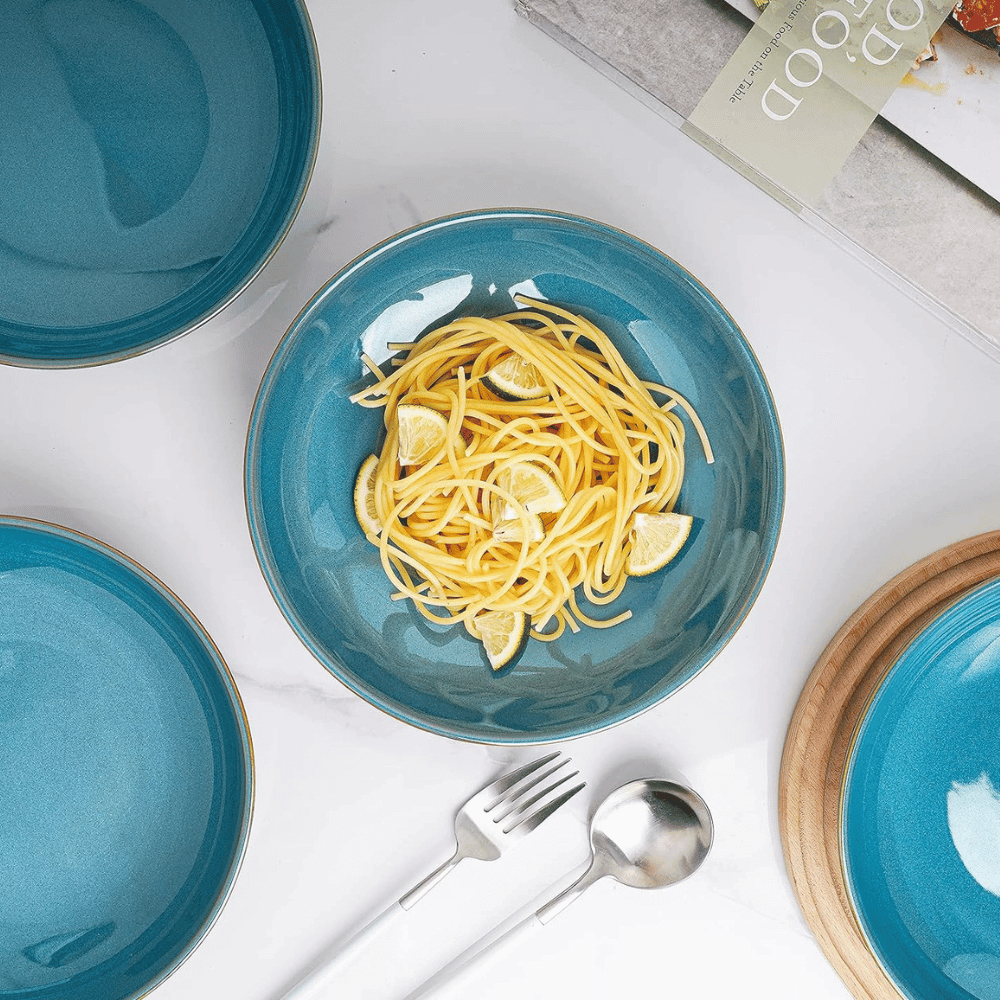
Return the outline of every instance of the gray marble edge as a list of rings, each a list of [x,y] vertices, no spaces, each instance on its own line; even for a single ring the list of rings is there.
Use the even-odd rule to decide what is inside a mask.
[[[881,119],[877,119],[815,208],[800,207],[798,216],[959,332],[993,359],[1000,362],[1000,313],[995,306],[995,289],[987,282],[962,284],[958,275],[1000,274],[1000,242],[995,236],[1000,210],[996,202]],[[690,134],[685,119],[741,40],[750,22],[729,6],[700,0],[515,0],[515,11],[674,126]],[[775,197],[771,186],[725,157],[736,170]],[[692,36],[705,42],[695,58],[684,61]],[[665,33],[663,26],[671,22],[682,30]],[[778,201],[795,212],[796,207],[777,196]],[[904,203],[899,192],[909,192]]]

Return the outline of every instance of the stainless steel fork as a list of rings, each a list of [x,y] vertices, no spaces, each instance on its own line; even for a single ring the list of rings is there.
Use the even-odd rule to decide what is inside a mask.
[[[569,785],[579,772],[564,770],[571,760],[556,751],[511,771],[487,785],[469,799],[455,817],[456,850],[449,859],[347,940],[334,946],[293,986],[282,995],[281,1000],[303,1000],[324,988],[372,935],[403,914],[436,885],[463,859],[496,860],[511,846],[537,827],[586,786],[584,781]]]

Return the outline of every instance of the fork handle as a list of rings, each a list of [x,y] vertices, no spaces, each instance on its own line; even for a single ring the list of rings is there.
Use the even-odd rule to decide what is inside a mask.
[[[330,985],[342,968],[348,964],[378,932],[388,926],[405,913],[404,908],[398,900],[392,904],[381,913],[343,942],[338,942],[328,951],[320,957],[307,973],[286,992],[282,994],[280,1000],[305,1000],[309,997],[320,997],[324,988]]]
[[[457,850],[454,855],[371,921],[345,941],[338,942],[318,960],[304,976],[281,996],[280,1000],[305,1000],[309,997],[318,996],[324,988],[330,984],[344,966],[348,964],[367,944],[377,933],[400,917],[437,884],[458,864],[463,855]]]
[[[544,925],[537,913],[531,913],[508,929],[500,929],[484,937],[406,996],[404,1000],[424,1000],[428,997],[467,997],[473,995],[467,988],[467,978],[471,969],[497,960],[507,947],[534,933]]]
[[[427,876],[399,899],[398,903],[404,910],[408,910],[445,877],[458,863],[462,858],[461,852],[457,851],[452,857]]]

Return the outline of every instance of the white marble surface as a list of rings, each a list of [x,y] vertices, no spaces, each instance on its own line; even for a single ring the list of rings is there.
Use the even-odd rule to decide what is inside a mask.
[[[777,777],[783,738],[801,687],[826,642],[853,609],[892,574],[944,544],[998,526],[1000,366],[512,12],[510,0],[371,1],[311,0],[326,84],[321,158],[309,196],[288,240],[250,290],[208,326],[148,355],[99,369],[59,372],[0,369],[0,509],[81,528],[125,551],[171,586],[200,618],[227,658],[246,702],[257,753],[257,799],[248,853],[229,903],[195,954],[153,994],[157,1000],[269,1000],[324,946],[394,899],[450,853],[452,813],[464,798],[512,760],[528,759],[533,751],[456,744],[398,724],[350,693],[313,660],[281,617],[257,569],[243,513],[242,466],[247,417],[269,354],[303,303],[330,274],[373,243],[413,223],[459,210],[506,205],[555,208],[596,218],[638,235],[677,259],[708,285],[741,324],[770,381],[784,429],[788,474],[786,517],[776,559],[761,596],[737,636],[709,668],[679,694],[630,723],[567,745],[590,784],[568,809],[499,863],[465,863],[361,956],[328,996],[374,1000],[403,997],[443,963],[582,866],[587,854],[586,821],[602,793],[629,776],[681,773],[705,796],[717,820],[716,846],[701,873],[676,888],[652,894],[601,882],[498,967],[479,970],[466,994],[484,999],[637,996],[842,1000],[848,995],[805,928],[784,872],[776,821]]]

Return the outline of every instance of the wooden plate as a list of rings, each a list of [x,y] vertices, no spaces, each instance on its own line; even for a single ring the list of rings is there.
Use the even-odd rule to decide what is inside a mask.
[[[805,918],[828,959],[857,1000],[884,1000],[901,996],[873,954],[856,918],[845,882],[840,839],[841,804],[845,769],[857,727],[872,697],[895,660],[911,640],[957,598],[979,584],[1000,575],[1000,531],[993,531],[952,544],[910,566],[883,586],[858,608],[833,638],[815,666],[800,697],[788,731],[782,760],[779,787],[779,824],[787,868]]]

